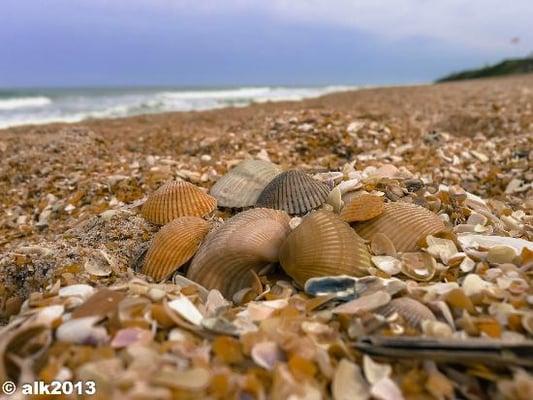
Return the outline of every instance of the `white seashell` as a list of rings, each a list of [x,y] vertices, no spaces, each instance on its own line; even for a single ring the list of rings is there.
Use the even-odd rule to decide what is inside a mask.
[[[387,292],[383,290],[381,290],[365,296],[363,296],[336,307],[331,311],[334,313],[341,314],[355,314],[368,311],[372,311],[389,303],[391,299],[391,295]]]
[[[497,245],[490,248],[487,255],[487,261],[491,263],[497,264],[512,263],[514,259],[517,255],[514,248],[509,246],[503,245]]]
[[[298,226],[299,226],[303,219],[302,217],[292,217],[289,222],[289,227],[293,230]]]
[[[337,187],[342,195],[346,194],[348,192],[354,191],[361,188],[362,186],[361,180],[358,178],[354,179],[352,179],[341,182]]]
[[[521,254],[523,248],[527,248],[533,252],[533,242],[527,240],[516,238],[500,236],[487,236],[471,234],[462,234],[457,237],[459,242],[463,248],[472,248],[476,249],[481,246],[481,247],[490,248],[499,245],[505,245],[514,248],[517,254]]]
[[[422,331],[426,334],[424,335],[442,338],[448,338],[452,336],[453,332],[450,326],[444,322],[433,320],[425,320],[421,322]]]
[[[458,250],[454,242],[448,239],[444,239],[435,237],[431,235],[426,236],[426,241],[428,245],[427,252],[433,256],[439,258],[446,264],[448,264],[449,259],[456,254]]]
[[[96,290],[91,286],[86,284],[76,284],[60,288],[58,293],[60,297],[68,297],[75,296],[80,298],[84,300],[90,297]]]
[[[398,274],[401,270],[401,264],[399,260],[393,257],[389,256],[372,256],[371,259],[374,264],[382,271],[390,275]]]
[[[332,206],[335,213],[339,213],[343,206],[343,202],[341,197],[341,193],[339,187],[337,186],[330,192],[327,199],[326,198],[326,203]]]
[[[203,316],[198,309],[187,297],[183,295],[168,303],[168,306],[177,313],[183,318],[188,321],[195,325],[200,326],[203,318]]]
[[[360,367],[356,364],[343,357],[339,363],[332,379],[331,389],[334,400],[366,400],[370,398],[369,386],[362,375]]]
[[[375,384],[379,381],[390,376],[392,372],[392,367],[388,364],[384,364],[378,363],[372,360],[372,358],[365,354],[363,357],[363,368],[365,376],[367,380],[371,384]]]
[[[462,286],[464,292],[466,296],[470,296],[475,295],[481,293],[485,290],[489,290],[493,288],[493,285],[489,282],[485,281],[476,274],[468,274],[463,281]]]
[[[465,256],[462,261],[459,267],[463,273],[464,272],[467,273],[473,271],[474,268],[476,264],[470,257],[466,256]]]
[[[284,359],[283,353],[279,347],[275,342],[269,341],[257,343],[253,346],[250,354],[253,361],[258,365],[270,371],[273,370],[276,364]]]
[[[385,378],[377,382],[372,386],[370,392],[374,399],[379,400],[404,400],[401,390],[393,380],[389,378]]]
[[[81,318],[68,320],[58,327],[56,331],[56,338],[60,341],[79,344],[84,344],[97,345],[106,343],[109,339],[106,329],[103,327],[94,326],[102,318],[99,316],[92,316]]]

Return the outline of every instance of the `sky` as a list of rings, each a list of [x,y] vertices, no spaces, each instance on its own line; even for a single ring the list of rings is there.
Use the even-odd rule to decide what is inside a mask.
[[[530,27],[533,16],[533,1],[525,0],[247,0],[0,0],[0,87],[25,87],[173,85],[181,86],[278,85],[309,85],[342,84],[370,85],[416,83],[428,82],[451,72],[496,62],[507,57],[525,56],[533,51],[533,31]]]

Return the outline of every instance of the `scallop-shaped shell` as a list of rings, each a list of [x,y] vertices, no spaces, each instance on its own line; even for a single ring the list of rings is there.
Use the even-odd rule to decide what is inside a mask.
[[[183,181],[169,181],[149,196],[142,208],[142,213],[145,219],[153,223],[163,225],[179,217],[188,216],[204,216],[213,211],[216,207],[216,199],[205,193],[198,187],[190,183]]]
[[[165,225],[161,229],[155,236],[145,258],[144,264],[141,272],[152,277],[157,280],[164,280],[191,258],[197,250],[201,242],[209,230],[209,223],[199,217],[182,217],[174,220]]]
[[[208,235],[193,259],[187,273],[187,277],[209,289],[217,289],[227,298],[231,298],[235,293],[244,288],[253,286],[256,278],[251,271],[257,272],[265,266],[278,260],[279,248],[289,232],[289,217],[285,212],[259,208],[245,211],[238,214],[228,220],[220,227]]]
[[[358,234],[369,241],[378,233],[382,233],[386,235],[394,245],[397,251],[402,252],[415,251],[418,247],[418,242],[423,239],[428,235],[437,233],[445,230],[445,226],[441,219],[435,214],[424,208],[413,204],[401,202],[385,203],[383,214],[371,220],[358,223],[354,227]]]
[[[366,221],[376,217],[382,214],[384,210],[384,201],[382,197],[369,194],[362,194],[352,199],[348,204],[345,205],[340,214],[341,219],[347,222]]]
[[[282,172],[280,167],[270,162],[262,160],[244,160],[219,179],[210,190],[210,194],[216,198],[219,206],[224,207],[239,208],[254,206],[260,194],[270,181]]]
[[[370,255],[364,242],[347,223],[331,212],[325,211],[316,211],[304,218],[301,224],[290,233],[280,251],[280,261],[281,265],[288,275],[292,277],[299,285],[304,286],[307,280],[314,277],[343,275],[356,276],[368,275],[367,270],[371,265]]]
[[[426,306],[417,300],[407,297],[395,298],[389,303],[378,310],[379,313],[387,317],[395,313],[399,314],[408,324],[414,327],[419,327],[423,320],[436,320],[436,318],[432,311]]]
[[[314,179],[306,173],[295,170],[291,170],[280,174],[273,179],[264,189],[261,193],[257,201],[256,206],[283,210],[292,215],[301,215],[320,206],[327,200],[330,190],[327,185]]]

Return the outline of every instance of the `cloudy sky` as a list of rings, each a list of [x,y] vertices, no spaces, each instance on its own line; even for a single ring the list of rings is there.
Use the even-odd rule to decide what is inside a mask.
[[[530,27],[533,16],[533,1],[528,0],[181,0],[0,0],[0,87],[39,86],[138,85],[174,85],[343,84],[384,84],[426,82],[453,71],[498,61],[502,58],[529,54],[533,49],[533,31]],[[519,38],[518,43],[512,43],[512,38]]]

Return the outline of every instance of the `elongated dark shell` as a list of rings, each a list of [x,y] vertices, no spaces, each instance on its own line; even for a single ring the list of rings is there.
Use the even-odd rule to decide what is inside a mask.
[[[259,196],[256,205],[259,207],[263,207],[283,210],[292,215],[301,215],[322,205],[326,200],[330,191],[329,187],[325,184],[314,179],[306,173],[295,170],[290,170],[277,176],[267,185]]]
[[[244,160],[217,181],[210,190],[210,194],[217,199],[218,205],[222,207],[239,208],[254,206],[262,191],[271,180],[282,172],[280,167],[270,162],[262,160]]]
[[[141,272],[152,277],[157,280],[163,280],[167,278],[180,267],[188,261],[195,253],[209,230],[209,223],[199,217],[182,217],[174,220],[165,225],[161,229],[155,236],[145,258],[144,264]]]
[[[445,230],[445,226],[443,222],[437,215],[426,209],[417,205],[401,202],[385,203],[384,213],[371,220],[355,224],[354,228],[360,236],[368,240],[372,240],[373,236],[378,233],[382,233],[386,235],[394,245],[397,251],[402,252],[411,252],[417,250],[419,241],[428,235],[437,233]]]
[[[218,289],[227,298],[231,298],[235,293],[244,288],[253,286],[256,278],[250,271],[258,271],[270,263],[278,261],[279,248],[289,232],[289,217],[285,212],[268,209],[252,209],[240,213],[229,219],[220,227],[207,236],[191,263],[187,277],[209,289]]]
[[[189,216],[204,216],[213,211],[216,207],[216,199],[205,193],[198,187],[190,183],[183,181],[169,181],[149,196],[142,208],[142,215],[149,221],[153,223],[162,225],[167,223],[178,217]]]
[[[407,297],[395,298],[389,303],[378,310],[379,313],[387,317],[397,312],[407,323],[413,327],[419,327],[423,320],[436,320],[436,318],[432,311],[426,306],[417,300]]]
[[[371,265],[371,259],[365,243],[346,222],[342,221],[337,215],[327,211],[316,211],[307,216],[303,220],[289,235],[280,250],[280,262],[285,272],[295,280],[299,285],[304,286],[307,280],[314,277],[343,275],[356,276],[363,276],[368,274],[367,270]]]

